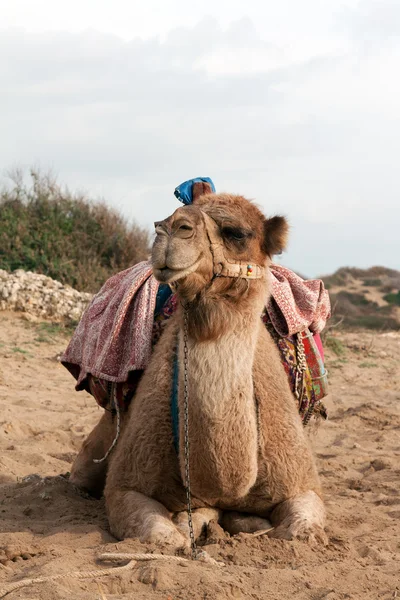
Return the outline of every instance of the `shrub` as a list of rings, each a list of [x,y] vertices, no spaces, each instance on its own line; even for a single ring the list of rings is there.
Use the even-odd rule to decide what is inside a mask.
[[[390,293],[385,295],[384,298],[385,301],[389,303],[387,304],[393,305],[400,306],[400,290],[396,293]]]
[[[345,348],[343,344],[338,338],[330,336],[327,336],[324,342],[327,347],[333,351],[336,356],[341,356],[345,354]]]
[[[0,268],[10,271],[20,268],[44,274],[83,291],[95,292],[111,275],[145,259],[149,252],[149,237],[147,232],[134,223],[130,224],[114,209],[101,202],[97,203],[80,194],[74,194],[62,188],[48,176],[44,176],[33,170],[31,170],[31,185],[24,184],[20,173],[14,180],[12,188],[0,191]]]
[[[381,316],[382,315],[360,315],[359,317],[345,318],[344,322],[347,327],[356,328],[370,329],[383,331],[392,330],[396,331],[400,330],[400,325],[398,321],[394,318]]]
[[[344,270],[340,269],[331,275],[323,276],[322,278],[327,289],[329,289],[336,286],[342,286],[346,284],[347,279],[346,274],[342,272]]]
[[[343,328],[364,328],[378,330],[387,330],[391,329],[398,330],[400,325],[393,311],[393,306],[389,304],[385,306],[379,307],[375,302],[369,301],[359,294],[354,294],[347,292],[341,291],[337,294],[331,294],[331,299],[333,316],[341,322]]]
[[[373,302],[368,300],[364,295],[345,291],[341,291],[336,295],[340,299],[346,299],[354,305],[359,306],[378,306]]]
[[[364,328],[379,330],[400,329],[400,324],[395,307],[400,305],[400,283],[400,272],[395,270],[380,266],[375,266],[368,269],[362,269],[350,267],[344,267],[337,270],[332,276],[322,277],[327,288],[337,288],[330,292],[333,316],[342,327],[355,329]],[[382,306],[366,297],[367,287],[374,288],[384,294],[383,299],[388,303]],[[366,287],[360,290],[360,284]],[[349,291],[356,288],[358,291]]]
[[[382,285],[382,283],[381,279],[377,279],[366,279],[363,281],[363,285],[369,287],[378,287]]]

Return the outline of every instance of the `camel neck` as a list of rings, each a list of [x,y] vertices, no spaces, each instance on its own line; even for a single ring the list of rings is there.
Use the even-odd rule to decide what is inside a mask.
[[[257,419],[253,389],[252,373],[255,349],[261,324],[260,314],[263,303],[262,297],[241,305],[230,306],[226,301],[222,307],[206,302],[199,306],[204,312],[199,316],[189,311],[188,362],[187,372],[189,395],[189,431],[193,493],[202,495],[204,500],[230,496],[237,498],[246,493],[255,480],[257,469]],[[205,330],[217,318],[224,320],[224,327],[216,338],[209,336],[199,340],[195,335],[191,335],[190,318],[197,318]],[[184,371],[180,369],[179,413],[183,416],[183,385]],[[183,332],[181,328],[179,363],[183,366]],[[181,469],[184,464],[184,450],[180,447]],[[184,424],[180,418],[180,436],[182,440]],[[207,308],[213,313],[207,315]]]

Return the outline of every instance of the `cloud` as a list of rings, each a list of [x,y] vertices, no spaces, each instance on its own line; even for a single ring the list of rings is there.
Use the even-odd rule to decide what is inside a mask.
[[[348,7],[344,9],[341,18],[342,25],[349,30],[355,38],[366,43],[377,41],[386,45],[394,42],[399,44],[400,38],[400,3],[396,0],[360,0],[355,7]]]
[[[400,144],[400,127],[397,116],[400,92],[398,78],[399,48],[359,53],[355,33],[369,2],[365,2],[346,19],[346,31],[353,31],[351,40],[337,39],[318,53],[298,53],[286,43],[281,46],[263,38],[248,17],[222,28],[215,19],[206,18],[191,28],[176,28],[163,38],[125,40],[91,30],[83,33],[56,32],[31,34],[23,30],[6,30],[0,34],[0,126],[2,133],[0,159],[2,166],[39,164],[53,169],[71,188],[84,187],[90,192],[104,197],[129,215],[148,225],[177,207],[172,192],[177,183],[193,176],[210,175],[219,189],[242,193],[255,199],[268,214],[285,212],[293,226],[293,240],[285,262],[310,276],[344,264],[373,264],[378,256],[369,240],[376,238],[377,224],[385,221],[385,241],[391,251],[379,255],[380,261],[394,267],[393,249],[400,250],[395,219],[399,220],[397,166]],[[314,248],[313,239],[318,239],[318,249]]]

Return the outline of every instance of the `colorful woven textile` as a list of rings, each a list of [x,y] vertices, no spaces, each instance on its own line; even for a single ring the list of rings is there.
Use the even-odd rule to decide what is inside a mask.
[[[285,371],[288,377],[289,384],[297,402],[300,415],[304,425],[307,425],[312,415],[320,416],[326,420],[327,416],[326,408],[321,400],[328,394],[327,373],[319,349],[312,334],[308,329],[294,336],[284,338],[278,335],[269,322],[263,317],[264,322],[277,345]],[[302,373],[299,368],[299,341],[297,336],[301,337],[300,344],[303,344],[306,365]]]
[[[266,308],[268,316],[274,328],[280,336],[291,336],[308,328],[314,333],[318,333],[322,331],[330,315],[330,305],[329,296],[321,280],[304,280],[286,267],[278,265],[271,265],[271,271],[272,293],[270,301]]]
[[[147,366],[151,355],[152,347],[151,340],[158,283],[152,275],[152,269],[149,262],[142,262],[110,278],[94,298],[86,310],[65,352],[61,358],[62,364],[77,378],[76,390],[88,389],[87,377],[89,373],[98,378],[113,382],[126,382],[131,371],[144,370]]]

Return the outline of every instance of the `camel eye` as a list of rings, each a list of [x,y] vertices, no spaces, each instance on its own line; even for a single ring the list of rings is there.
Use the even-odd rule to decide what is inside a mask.
[[[194,229],[189,225],[182,225],[178,228],[185,231],[191,231]]]
[[[229,240],[240,241],[242,241],[248,237],[248,233],[243,230],[239,228],[231,227],[223,227],[222,230],[222,235]]]

